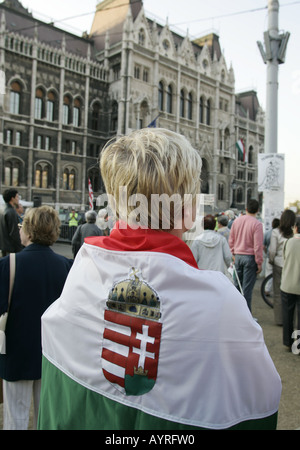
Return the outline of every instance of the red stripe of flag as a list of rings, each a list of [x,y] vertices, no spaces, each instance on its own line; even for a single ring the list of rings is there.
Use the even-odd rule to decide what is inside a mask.
[[[127,357],[121,355],[117,353],[112,351],[105,348],[103,348],[102,353],[102,358],[106,360],[123,368],[126,368]]]

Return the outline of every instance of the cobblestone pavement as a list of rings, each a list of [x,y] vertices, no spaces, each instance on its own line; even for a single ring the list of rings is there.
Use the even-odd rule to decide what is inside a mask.
[[[263,330],[265,341],[272,358],[282,381],[282,395],[279,409],[278,426],[278,430],[294,430],[300,428],[300,383],[298,379],[300,366],[300,356],[294,354],[286,351],[282,344],[282,327],[274,325],[273,314],[273,310],[264,303],[260,295],[260,287],[262,279],[258,278],[254,290],[252,304],[252,311],[253,315],[258,321]],[[61,253],[70,258],[72,258],[71,246],[67,244],[56,244],[53,248],[57,253]],[[2,429],[3,415],[3,405],[0,405],[0,429]],[[32,429],[32,416],[28,427]]]

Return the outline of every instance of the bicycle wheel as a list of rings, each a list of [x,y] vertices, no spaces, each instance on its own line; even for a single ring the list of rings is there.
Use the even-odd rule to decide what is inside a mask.
[[[269,307],[273,308],[273,285],[272,281],[273,279],[273,275],[271,274],[264,279],[261,285],[261,294],[264,301]]]

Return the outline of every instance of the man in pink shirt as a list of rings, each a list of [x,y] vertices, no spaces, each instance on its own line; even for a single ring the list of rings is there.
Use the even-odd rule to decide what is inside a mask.
[[[241,286],[250,311],[251,311],[251,307],[252,293],[256,279],[257,274],[261,273],[263,260],[263,227],[261,222],[255,218],[259,208],[259,204],[257,200],[251,199],[248,203],[246,211],[246,215],[241,216],[233,222],[229,238],[229,244],[238,276],[240,280]],[[236,279],[235,281],[236,288],[239,288]]]

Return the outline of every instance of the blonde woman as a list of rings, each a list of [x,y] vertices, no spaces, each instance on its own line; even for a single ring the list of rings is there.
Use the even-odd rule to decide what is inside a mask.
[[[43,340],[43,374],[39,422],[39,429],[161,429],[168,430],[194,427],[214,429],[258,427],[275,428],[281,388],[280,380],[264,344],[262,331],[249,312],[245,300],[221,272],[199,270],[191,251],[182,239],[183,233],[191,226],[196,215],[197,195],[200,191],[201,157],[184,136],[160,128],[139,130],[119,139],[103,150],[101,157],[101,171],[107,193],[118,221],[109,236],[86,239],[77,256],[60,299],[49,308],[42,318]]]
[[[41,316],[51,303],[57,299],[60,295],[70,268],[73,261],[54,253],[50,246],[58,239],[60,228],[60,223],[57,212],[52,208],[47,206],[37,208],[27,210],[24,219],[20,232],[21,241],[25,248],[20,252],[16,254],[16,273],[6,329],[6,354],[0,356],[0,376],[3,380],[4,403],[3,428],[8,429],[22,430],[27,429],[32,395],[34,399],[34,426],[36,426],[40,391],[41,367],[41,360],[42,356],[40,322]],[[7,310],[7,304],[9,284],[9,256],[0,259],[0,315]]]

